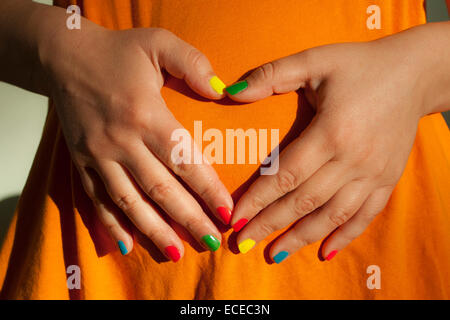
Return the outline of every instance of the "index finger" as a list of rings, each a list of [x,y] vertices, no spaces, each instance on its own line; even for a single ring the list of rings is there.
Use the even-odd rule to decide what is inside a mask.
[[[230,194],[212,166],[203,158],[202,152],[198,149],[188,131],[182,127],[180,124],[167,109],[169,121],[156,123],[147,134],[145,141],[150,150],[169,168],[187,184],[207,205],[212,212],[225,224],[229,224],[231,217],[231,211],[234,205]]]
[[[333,157],[333,151],[328,147],[327,139],[323,129],[317,124],[317,121],[313,121],[307,129],[284,150],[280,156],[280,163],[278,172],[274,175],[264,175],[259,177],[250,187],[237,203],[231,222],[231,224],[235,232],[239,231],[254,217],[262,210],[281,197],[297,188],[297,187],[311,176],[329,160]]]

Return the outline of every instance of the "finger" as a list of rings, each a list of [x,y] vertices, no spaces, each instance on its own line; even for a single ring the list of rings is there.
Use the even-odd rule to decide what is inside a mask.
[[[217,250],[221,239],[221,234],[192,195],[171,175],[167,169],[158,159],[154,157],[146,147],[142,145],[133,146],[134,155],[133,159],[127,158],[122,162],[145,193],[174,220],[187,229],[193,236],[198,241],[207,245],[207,247],[213,251]],[[209,246],[205,239],[216,239],[213,247]]]
[[[338,252],[344,248],[357,237],[360,236],[377,215],[379,213],[383,210],[387,203],[392,192],[392,186],[378,189],[372,193],[352,218],[341,226],[327,239],[322,247],[322,256],[329,260],[331,260]]]
[[[231,224],[236,232],[240,231],[246,223],[254,217],[262,210],[275,201],[296,188],[310,177],[333,156],[333,152],[328,146],[327,138],[321,126],[317,121],[313,121],[313,123],[293,142],[283,152],[280,156],[280,163],[278,172],[274,175],[265,175],[261,176],[252,184],[248,190],[241,198],[237,204],[231,220]]]
[[[275,263],[280,263],[286,258],[302,248],[317,241],[325,237],[352,217],[366,200],[370,190],[366,184],[360,181],[353,181],[341,188],[325,205],[309,214],[301,221],[277,240],[271,248],[270,255]]]
[[[324,71],[326,70],[325,61],[320,61],[319,53],[323,50],[320,48],[311,49],[267,63],[257,68],[246,78],[226,88],[226,92],[231,99],[241,102],[251,102],[263,99],[274,94],[281,94],[297,90],[304,87],[308,84],[315,89],[319,84],[324,75]]]
[[[229,224],[231,217],[231,211],[234,205],[230,194],[222,182],[214,169],[206,160],[194,142],[189,132],[181,126],[179,122],[175,120],[171,114],[166,114],[166,121],[158,121],[153,124],[151,130],[147,130],[144,140],[149,150],[165,165],[172,170],[174,174],[181,178],[206,204],[213,213],[226,224]],[[165,104],[161,97],[156,103]]]
[[[158,41],[157,49],[158,61],[161,67],[162,67],[173,76],[180,79],[184,79],[189,86],[197,93],[207,98],[214,99],[219,99],[224,97],[223,91],[226,86],[215,74],[208,59],[203,53],[186,42],[177,37],[172,33],[166,30],[160,29],[157,37]]]
[[[122,255],[125,255],[132,251],[133,247],[133,238],[130,232],[123,227],[123,223],[119,217],[118,213],[112,210],[111,206],[107,205],[108,201],[104,187],[97,175],[87,168],[83,168],[79,170],[82,183],[87,194],[93,202],[97,214],[100,221],[107,229],[111,237],[117,245]]]
[[[330,161],[309,179],[302,184],[298,188],[265,209],[254,218],[249,223],[239,234],[237,238],[239,249],[243,248],[243,251],[248,251],[251,244],[255,244],[262,240],[272,233],[286,227],[293,222],[298,220],[325,204],[340,188],[348,182],[346,175],[347,170],[342,164],[336,161]]]
[[[97,169],[104,183],[109,195],[114,202],[130,219],[141,232],[153,241],[153,242],[160,250],[164,254],[173,261],[176,261],[183,256],[184,248],[180,239],[175,232],[162,218],[158,213],[138,190],[120,164],[113,162],[103,162],[99,164]]]

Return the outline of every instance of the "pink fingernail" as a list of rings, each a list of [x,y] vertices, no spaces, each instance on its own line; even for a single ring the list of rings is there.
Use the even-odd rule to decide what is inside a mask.
[[[333,250],[333,252],[332,250],[326,258],[327,261],[330,261],[334,256],[335,258],[335,256],[338,252],[338,250]]]

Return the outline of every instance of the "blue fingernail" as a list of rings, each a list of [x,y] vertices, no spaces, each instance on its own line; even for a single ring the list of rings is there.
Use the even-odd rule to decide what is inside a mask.
[[[287,251],[282,251],[280,252],[273,257],[274,262],[278,264],[282,262],[289,254]]]
[[[119,248],[122,255],[126,255],[128,252],[128,251],[124,243],[120,240],[119,239],[118,244]]]

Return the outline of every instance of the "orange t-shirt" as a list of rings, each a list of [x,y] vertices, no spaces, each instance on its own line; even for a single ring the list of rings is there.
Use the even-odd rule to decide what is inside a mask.
[[[118,250],[110,252],[101,246],[102,233],[91,203],[84,193],[76,170],[71,162],[54,108],[50,106],[44,134],[31,172],[0,254],[1,298],[53,299],[143,299],[369,299],[450,298],[450,134],[441,115],[432,115],[421,119],[415,143],[404,173],[385,209],[359,238],[355,240],[331,262],[320,262],[317,256],[320,242],[304,248],[279,265],[267,263],[264,249],[277,234],[272,235],[245,255],[232,253],[228,247],[233,244],[230,229],[224,233],[222,248],[215,252],[198,252],[185,242],[185,257],[177,263],[167,262],[150,242],[137,236],[134,251],[123,257]],[[229,85],[247,71],[263,63],[319,45],[341,42],[370,40],[386,36],[425,22],[423,0],[292,0],[242,1],[154,0],[100,0],[60,1],[56,4],[67,7],[69,3],[80,5],[84,16],[106,28],[159,27],[168,29],[206,54],[220,78]],[[177,119],[193,134],[194,120],[201,120],[203,129],[216,128],[221,130],[243,128],[280,129],[280,139],[292,140],[311,119],[312,113],[302,96],[297,93],[273,96],[261,101],[244,105],[232,104],[227,100],[213,102],[200,99],[180,80],[169,78],[161,94]],[[224,183],[237,200],[247,186],[247,181],[259,166],[251,164],[215,164],[215,168]],[[366,23],[369,5],[378,5],[381,10],[381,29],[368,30]],[[68,289],[66,270],[71,265],[79,265],[81,273],[81,289]],[[374,265],[380,268],[381,289],[369,289],[367,268]]]

